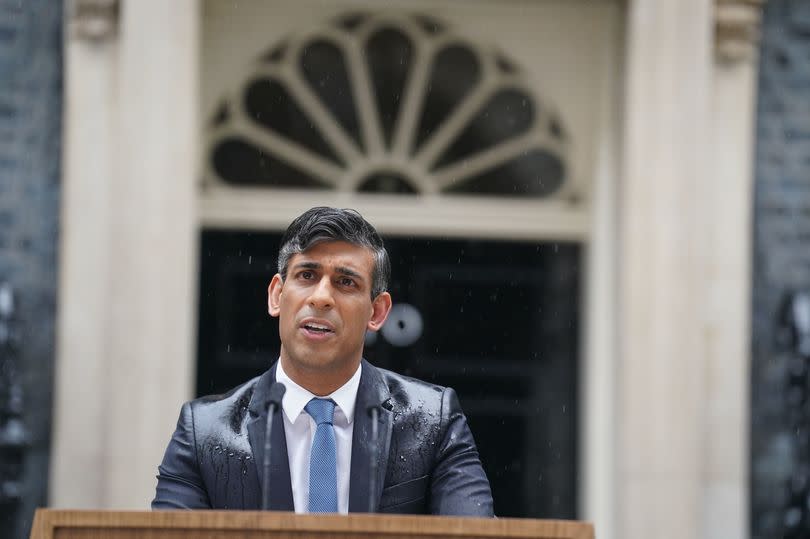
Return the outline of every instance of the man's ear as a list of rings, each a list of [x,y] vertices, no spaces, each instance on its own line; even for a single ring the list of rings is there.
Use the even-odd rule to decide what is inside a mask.
[[[388,292],[383,292],[374,299],[372,303],[372,315],[367,325],[367,329],[373,331],[378,331],[385,322],[392,307],[392,298]]]
[[[268,313],[273,317],[278,317],[280,312],[280,298],[283,286],[283,281],[280,274],[275,274],[268,287]]]

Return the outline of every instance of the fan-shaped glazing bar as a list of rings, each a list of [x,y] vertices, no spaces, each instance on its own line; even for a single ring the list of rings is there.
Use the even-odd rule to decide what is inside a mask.
[[[421,120],[425,112],[424,108],[435,82],[432,77],[436,68],[437,56],[446,48],[455,46],[467,49],[472,54],[477,56],[477,49],[454,34],[447,34],[428,40],[416,39],[417,51],[414,64],[403,101],[393,141],[392,150],[395,155],[408,159],[414,152]],[[479,57],[479,64],[483,63]]]
[[[361,157],[361,151],[354,138],[341,123],[307,82],[304,75],[302,62],[304,53],[308,45],[314,42],[322,42],[333,46],[339,50],[343,57],[343,66],[346,70],[345,74],[348,79],[348,91],[354,93],[348,65],[347,55],[348,41],[345,36],[334,30],[308,34],[296,40],[292,47],[291,54],[292,61],[284,67],[285,79],[299,99],[299,104],[321,130],[324,136],[340,155],[344,162],[348,163],[356,160]],[[352,114],[359,123],[359,113],[356,101],[352,95]]]
[[[412,69],[415,45],[413,40],[398,27],[384,26],[369,36],[364,47],[365,57],[373,87],[377,116],[381,124],[386,148],[390,147],[393,137],[396,125],[399,120],[403,94],[410,78],[410,73]]]
[[[445,167],[435,172],[434,178],[437,189],[441,191],[498,166],[535,148],[541,148],[559,156],[564,155],[564,148],[562,144],[543,131],[535,130],[517,138],[506,141],[462,161]]]
[[[353,40],[346,48],[348,69],[363,135],[363,144],[368,154],[378,154],[383,152],[383,134],[380,120],[377,111],[375,99],[372,93],[372,83],[361,45]]]
[[[216,177],[229,184],[241,186],[256,186],[306,188],[332,188],[333,186],[325,184],[319,179],[314,177],[267,152],[246,139],[241,137],[221,138],[212,149],[207,165],[214,172]]]
[[[434,169],[443,168],[461,160],[466,159],[508,140],[516,138],[530,131],[535,124],[535,106],[528,94],[512,88],[497,91],[468,123],[432,166]]]
[[[246,119],[289,140],[337,164],[343,164],[339,156],[307,114],[301,107],[297,98],[290,90],[289,83],[276,76],[254,75],[244,86],[240,102]]]
[[[420,110],[413,145],[417,149],[421,147],[464,99],[480,84],[484,73],[484,62],[481,54],[477,47],[454,38],[436,46],[431,61],[429,80]]]
[[[423,145],[419,150],[415,158],[425,169],[429,170],[440,156],[497,90],[508,85],[507,84],[490,80],[483,83],[467,96],[463,101]]]
[[[357,147],[362,147],[362,139],[359,122],[350,81],[346,64],[345,51],[334,41],[318,36],[303,43],[296,64],[301,77],[311,91],[331,114]]]
[[[410,156],[420,111],[427,91],[430,60],[433,50],[422,40],[414,40],[415,50],[414,58],[404,92],[404,98],[401,103],[397,120],[395,121],[391,148],[392,153],[405,160]]]
[[[402,160],[410,159],[410,146],[422,99],[426,91],[427,81],[427,71],[429,67],[432,50],[432,41],[425,39],[425,32],[419,25],[417,19],[407,16],[383,15],[377,17],[364,29],[363,38],[367,42],[377,32],[386,28],[395,28],[407,38],[411,51],[409,64],[406,70],[406,77],[399,93],[400,97],[392,128],[392,133],[390,146],[391,154]],[[378,108],[377,113],[380,118],[382,113]]]
[[[338,187],[345,173],[342,169],[320,156],[280,135],[259,126],[246,117],[240,109],[230,125],[216,130],[213,134],[212,139],[215,143],[229,137],[242,137],[281,160],[322,181],[326,184]]]
[[[339,157],[342,162],[347,163],[358,158],[360,153],[353,141],[343,130],[331,114],[323,105],[318,98],[309,88],[291,66],[280,69],[270,66],[256,68],[255,75],[273,78],[281,82],[287,89],[290,95],[305,116],[309,119],[326,142]]]
[[[403,79],[402,86],[397,93],[400,96],[392,119],[390,131],[390,146],[392,154],[398,154],[406,157],[404,153],[399,153],[396,148],[401,147],[403,129],[401,125],[406,119],[406,102],[414,97],[411,91],[414,86],[414,70],[418,68],[421,62],[427,60],[422,58],[428,43],[424,38],[424,31],[413,18],[402,14],[382,13],[374,15],[367,20],[358,31],[356,38],[362,47],[361,54],[368,78],[368,88],[371,98],[372,111],[379,131],[380,149],[384,151],[386,136],[383,112],[380,108],[380,96],[375,95],[375,89],[374,80],[368,64],[370,58],[368,48],[370,40],[375,38],[379,33],[390,30],[402,35],[409,49],[409,55],[407,65],[403,66]]]

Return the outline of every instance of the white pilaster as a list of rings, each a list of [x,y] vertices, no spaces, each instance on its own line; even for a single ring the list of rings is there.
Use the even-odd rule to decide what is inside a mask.
[[[94,508],[104,496],[102,465],[106,448],[106,369],[109,344],[105,338],[110,295],[109,253],[105,247],[111,243],[109,225],[113,208],[110,179],[114,177],[111,150],[115,144],[115,71],[117,43],[79,40],[68,25],[65,34],[65,63],[63,171],[61,198],[61,214],[57,345],[51,470],[49,495],[51,505]]]
[[[706,222],[712,210],[706,198],[706,186],[711,180],[708,151],[712,64],[712,3],[708,0],[635,0],[628,5],[624,170],[620,195],[621,219],[618,404],[619,438],[616,479],[621,501],[617,513],[617,536],[626,539],[699,537],[702,531],[705,391],[708,368],[704,351],[702,313]]]
[[[121,2],[117,44],[83,42],[67,37],[66,135],[60,311],[60,328],[51,503],[58,506],[110,508],[146,508],[154,493],[156,467],[173,428],[181,401],[191,396],[196,240],[195,208],[199,16],[197,0],[142,0]]]
[[[734,57],[719,56],[713,78],[711,145],[712,149],[711,180],[706,186],[705,194],[713,209],[706,233],[710,245],[706,262],[705,327],[702,338],[707,361],[707,398],[705,403],[706,461],[704,468],[704,520],[702,537],[709,539],[735,539],[749,537],[749,505],[750,413],[749,402],[750,372],[752,223],[754,144],[757,70],[756,39],[747,43],[736,42],[734,49],[718,44],[721,52],[726,49],[738,51]],[[749,17],[758,18],[756,10],[749,6]]]

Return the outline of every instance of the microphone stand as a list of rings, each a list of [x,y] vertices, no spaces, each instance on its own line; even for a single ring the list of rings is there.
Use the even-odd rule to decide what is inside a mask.
[[[278,382],[274,382],[268,393],[268,411],[266,421],[266,428],[264,441],[262,499],[262,510],[268,510],[270,497],[270,478],[271,456],[271,436],[273,417],[278,407],[286,390],[285,386]]]
[[[374,405],[369,407],[368,412],[371,417],[372,429],[371,440],[370,463],[369,491],[368,508],[368,513],[375,513],[375,505],[374,501],[376,498],[377,480],[379,460],[378,433],[379,427],[378,423],[379,415],[379,408]]]

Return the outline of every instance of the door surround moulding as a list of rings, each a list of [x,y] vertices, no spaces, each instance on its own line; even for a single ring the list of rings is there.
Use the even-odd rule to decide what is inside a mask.
[[[766,0],[715,0],[714,11],[714,39],[716,60],[721,63],[734,63],[742,61],[751,61],[755,58],[759,43],[762,14]]]

